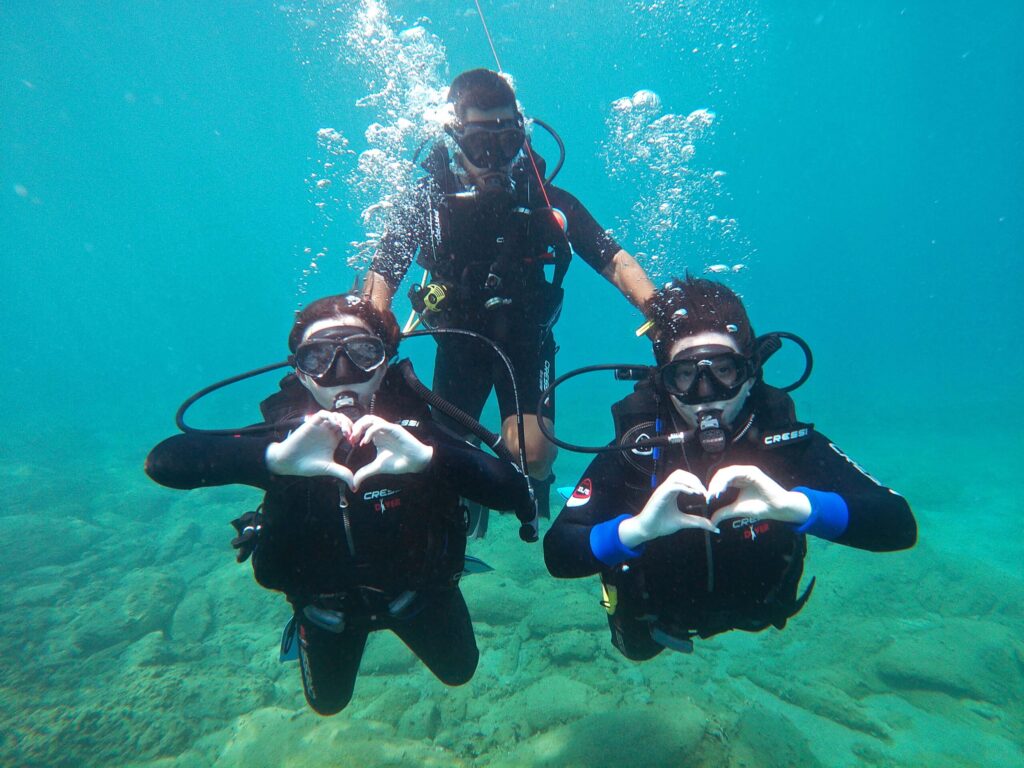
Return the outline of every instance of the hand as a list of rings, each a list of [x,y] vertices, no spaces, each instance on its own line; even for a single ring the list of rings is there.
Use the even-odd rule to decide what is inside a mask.
[[[307,417],[304,423],[279,443],[273,443],[267,447],[265,458],[268,470],[273,474],[305,477],[326,476],[341,480],[351,487],[353,482],[353,474],[348,468],[334,462],[334,454],[341,440],[352,433],[353,425],[350,419],[342,414],[322,410],[317,413]]]
[[[699,529],[715,533],[720,532],[710,519],[697,515],[686,514],[678,509],[677,500],[680,495],[695,495],[699,497],[702,504],[706,501],[707,491],[701,481],[694,474],[681,470],[676,470],[656,489],[641,512],[634,517],[624,520],[619,527],[619,538],[626,547],[633,549],[647,541],[672,534],[687,528]]]
[[[426,468],[433,456],[433,448],[422,443],[402,427],[375,416],[369,415],[360,418],[353,424],[351,439],[354,445],[363,446],[372,442],[377,450],[377,455],[370,463],[356,471],[352,487],[355,491],[364,480],[376,474],[402,474],[419,472]]]
[[[807,520],[811,512],[810,500],[804,494],[786,490],[756,466],[728,466],[718,470],[709,483],[708,494],[709,501],[732,487],[740,491],[735,501],[720,508],[712,516],[711,520],[716,525],[727,519],[742,517],[773,520],[801,525]]]

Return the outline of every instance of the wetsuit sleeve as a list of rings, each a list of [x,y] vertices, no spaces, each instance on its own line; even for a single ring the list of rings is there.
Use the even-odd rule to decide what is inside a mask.
[[[621,248],[617,241],[600,225],[578,199],[561,188],[551,187],[548,192],[552,206],[563,211],[567,220],[567,235],[574,251],[597,272],[602,272]]]
[[[235,484],[241,484],[267,489],[272,477],[266,466],[265,455],[267,447],[274,439],[270,436],[229,436],[189,434],[171,436],[154,447],[146,459],[145,472],[156,482],[167,487],[186,490],[201,487]]]
[[[396,291],[421,247],[429,247],[431,235],[431,217],[434,189],[427,179],[416,187],[410,204],[393,209],[369,269],[382,276],[392,292]]]
[[[512,463],[485,454],[482,450],[435,434],[431,441],[435,451],[429,470],[440,480],[461,496],[496,510],[528,510],[532,507],[526,479]]]
[[[812,517],[799,531],[818,535],[840,544],[873,551],[893,551],[912,547],[916,542],[917,526],[909,505],[904,498],[866,473],[827,438],[816,432],[804,449],[794,476],[795,483],[791,489],[805,493],[811,501]]]
[[[630,490],[626,484],[621,462],[615,454],[605,453],[594,459],[544,538],[545,563],[551,575],[561,578],[583,577],[597,574],[609,564],[600,557],[607,558],[611,550],[617,550],[616,554],[630,554],[621,548],[614,521],[638,511],[636,494]]]

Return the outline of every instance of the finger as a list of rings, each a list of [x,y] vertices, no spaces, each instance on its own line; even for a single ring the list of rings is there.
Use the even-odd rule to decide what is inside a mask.
[[[681,512],[680,516],[685,523],[684,528],[695,528],[704,530],[719,535],[720,531],[713,521],[701,516],[686,514]]]
[[[658,489],[664,494],[673,493],[677,494],[681,493],[697,495],[706,500],[707,490],[697,477],[682,472],[680,476],[675,476],[674,472]]]
[[[365,431],[371,426],[383,420],[376,416],[371,415],[367,415],[360,418],[353,423],[350,439],[354,444],[360,441]]]
[[[355,490],[355,479],[351,470],[345,466],[335,463],[330,463],[324,469],[327,476],[333,477],[345,483],[351,489]]]
[[[361,486],[362,482],[382,470],[385,464],[387,456],[379,454],[375,459],[368,464],[357,470],[354,476],[353,481],[352,489],[357,490]]]
[[[391,425],[386,422],[382,422],[369,425],[365,430],[358,444],[364,446],[371,442],[376,440],[378,436],[382,437],[389,434]]]
[[[758,468],[744,465],[734,465],[719,469],[709,482],[707,494],[709,499],[721,495],[728,487],[736,487],[741,488],[759,485],[764,475]]]
[[[328,415],[328,417],[331,423],[341,431],[342,435],[351,435],[353,423],[351,419],[342,413],[333,412]]]
[[[706,493],[706,489],[703,483],[696,475],[684,470],[674,470],[665,481],[676,483],[691,489],[695,492],[702,494]]]

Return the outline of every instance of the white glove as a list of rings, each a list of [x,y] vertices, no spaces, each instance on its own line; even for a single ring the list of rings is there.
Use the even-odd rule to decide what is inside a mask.
[[[355,491],[366,479],[376,474],[402,474],[419,472],[426,468],[433,457],[434,449],[420,442],[404,428],[376,416],[368,415],[360,418],[353,424],[351,438],[353,445],[363,446],[372,442],[377,449],[377,455],[370,463],[356,471],[352,487]]]
[[[720,495],[730,488],[738,488],[739,494],[735,501],[715,511],[711,519],[715,525],[726,519],[745,517],[772,520],[802,525],[811,514],[811,506],[808,497],[799,492],[787,491],[756,466],[730,466],[719,469],[711,479],[708,489],[708,500]]]
[[[344,482],[351,487],[354,480],[352,472],[346,467],[335,462],[334,455],[340,442],[352,433],[353,425],[350,419],[342,414],[322,410],[317,413],[307,417],[304,423],[280,442],[269,445],[266,450],[265,459],[268,470],[274,474],[306,477],[323,476],[333,477]]]
[[[681,495],[697,495],[703,503],[707,497],[707,491],[699,478],[688,472],[681,470],[675,470],[655,490],[641,512],[637,515],[622,521],[618,530],[620,540],[627,548],[634,549],[647,541],[672,534],[683,529],[692,528],[718,533],[718,529],[709,518],[681,512],[677,505],[677,498]]]

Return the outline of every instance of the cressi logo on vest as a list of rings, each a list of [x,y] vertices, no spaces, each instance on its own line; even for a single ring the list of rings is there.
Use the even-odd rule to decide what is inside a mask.
[[[578,485],[571,496],[566,503],[566,507],[576,507],[584,505],[590,501],[592,494],[592,484],[590,478],[585,478]]]
[[[762,439],[762,445],[768,448],[806,439],[810,433],[810,427],[803,427],[795,430],[773,433],[764,435]]]
[[[367,501],[370,501],[385,498],[396,494],[400,491],[384,488],[364,493],[362,498]]]

